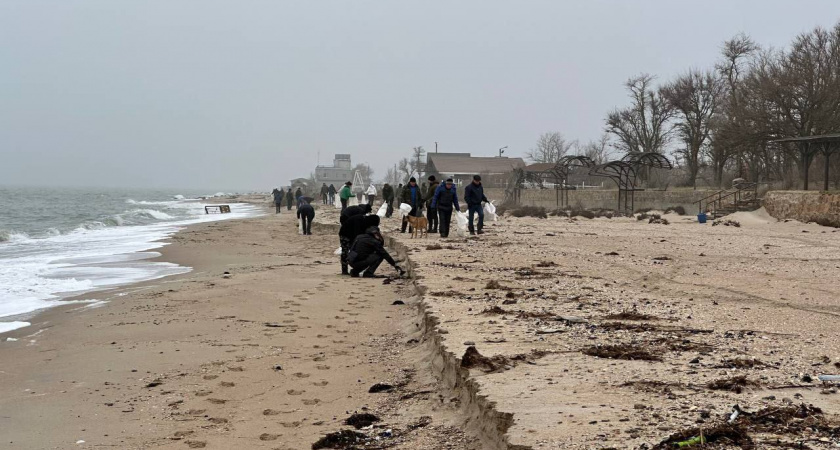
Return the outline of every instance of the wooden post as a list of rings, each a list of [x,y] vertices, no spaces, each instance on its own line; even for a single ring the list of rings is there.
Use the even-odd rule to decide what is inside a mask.
[[[829,190],[829,176],[830,172],[829,168],[830,158],[829,144],[825,144],[824,151],[824,162],[825,166],[824,173],[824,190],[827,191]]]

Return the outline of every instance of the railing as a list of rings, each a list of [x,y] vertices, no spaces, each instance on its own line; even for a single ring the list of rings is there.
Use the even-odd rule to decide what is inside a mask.
[[[718,191],[696,202],[698,205],[698,213],[707,212],[711,211],[713,216],[717,210],[721,208],[723,204],[723,200],[733,198],[732,204],[736,205],[751,194],[753,199],[757,198],[757,189],[758,183],[753,182],[749,183],[740,183],[735,187],[731,189]],[[703,205],[704,201],[706,205],[705,211]]]

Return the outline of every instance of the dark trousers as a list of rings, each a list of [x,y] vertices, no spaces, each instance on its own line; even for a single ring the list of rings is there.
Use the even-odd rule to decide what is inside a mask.
[[[389,200],[387,200],[387,204],[386,217],[389,218],[392,216],[393,212],[393,199]]]
[[[311,226],[315,215],[314,211],[309,214],[301,214],[300,219],[302,223],[303,229],[303,235],[311,235]]]
[[[408,220],[407,216],[403,216],[402,222],[401,233],[405,233],[406,231],[407,226],[410,233],[413,231],[413,227],[409,226]],[[411,210],[408,215],[417,217],[421,217],[420,213],[421,213],[420,209],[417,206],[413,206]]]
[[[334,204],[335,194],[331,193],[329,193],[328,196],[328,203],[330,204]]]
[[[367,195],[367,200],[368,204],[373,205],[374,201],[376,196],[374,195]]]
[[[277,203],[275,204],[276,208],[276,213],[281,213],[282,208],[282,204],[281,203]]]
[[[365,259],[361,261],[357,261],[351,265],[353,271],[357,274],[364,271],[365,275],[369,276],[374,275],[375,272],[384,259],[381,255],[374,253]]]
[[[349,249],[352,243],[347,237],[339,236],[340,241],[341,253],[340,259],[342,271],[343,274],[349,273],[348,270],[348,259]]]
[[[328,204],[328,194],[324,193],[326,194],[322,194],[322,199],[324,205]]]
[[[469,216],[468,229],[472,234],[475,230],[473,224],[474,216],[477,212],[478,216],[477,230],[480,231],[483,229],[484,223],[484,212],[481,203],[477,205],[468,205]]]
[[[287,203],[287,210],[291,210],[292,206],[292,200],[288,200]]]
[[[341,204],[341,211],[344,211],[347,207],[348,199],[342,199],[340,200]]]
[[[439,219],[439,230],[441,237],[445,238],[449,235],[451,219],[453,211],[452,209],[448,209],[437,208],[438,215]]]
[[[429,207],[427,210],[428,232],[438,232],[439,221],[438,217],[437,208],[433,208]]]

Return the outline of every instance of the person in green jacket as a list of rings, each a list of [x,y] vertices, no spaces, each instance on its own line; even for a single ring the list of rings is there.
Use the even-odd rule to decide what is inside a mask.
[[[390,184],[386,183],[383,185],[382,192],[383,198],[386,204],[387,204],[387,208],[385,217],[389,219],[392,215],[393,211],[394,191],[393,187]]]
[[[347,208],[349,199],[353,196],[352,189],[351,191],[352,182],[346,182],[345,184],[339,192],[339,196],[341,204],[342,205],[341,210],[343,211]]]

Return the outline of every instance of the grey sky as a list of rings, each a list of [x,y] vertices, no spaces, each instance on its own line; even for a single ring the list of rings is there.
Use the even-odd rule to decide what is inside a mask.
[[[708,0],[704,2],[668,0],[492,1],[315,1],[72,1],[0,0],[0,184],[24,184],[189,187],[216,189],[268,189],[312,172],[319,150],[321,163],[330,161],[334,153],[352,153],[354,162],[369,162],[380,178],[388,167],[419,144],[432,151],[437,140],[441,151],[464,151],[487,156],[508,144],[508,156],[523,155],[542,132],[558,130],[571,139],[590,140],[600,136],[606,112],[626,102],[622,82],[632,75],[648,71],[664,80],[691,67],[712,66],[722,41],[743,30],[763,45],[784,46],[798,33],[819,25],[831,27],[840,16],[838,0]]]

